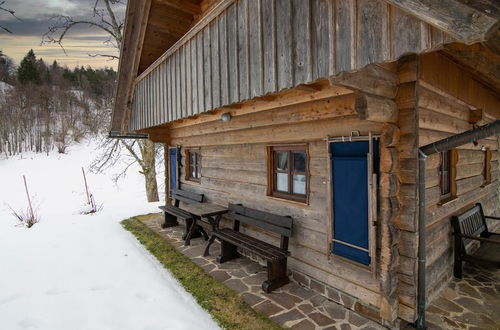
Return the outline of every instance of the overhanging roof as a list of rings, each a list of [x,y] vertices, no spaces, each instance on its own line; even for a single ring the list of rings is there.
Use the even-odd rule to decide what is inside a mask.
[[[125,122],[135,78],[145,70],[187,32],[208,9],[202,6],[213,6],[221,2],[231,2],[231,0],[214,0],[210,1],[190,0],[129,0],[127,10],[123,44],[118,76],[118,84],[112,121],[112,130],[126,131]],[[489,84],[497,89],[500,85],[500,65],[498,60],[500,55],[500,39],[499,20],[500,6],[496,0],[383,0],[386,2],[397,7],[453,37],[459,44],[446,46],[445,51],[459,63],[473,67],[484,79]],[[463,46],[472,43],[477,43],[477,49]]]

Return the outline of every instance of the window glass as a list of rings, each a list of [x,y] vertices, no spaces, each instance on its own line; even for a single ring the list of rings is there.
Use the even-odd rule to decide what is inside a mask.
[[[293,152],[294,165],[294,171],[297,172],[305,172],[306,170],[306,153],[304,152]]]
[[[305,195],[306,193],[306,176],[304,175],[293,175],[293,193],[298,194]]]
[[[278,191],[284,192],[288,192],[288,174],[286,173],[277,173],[277,177],[276,188]]]
[[[288,170],[288,152],[277,152],[277,169],[280,170],[284,171]]]
[[[201,159],[199,151],[199,149],[192,149],[187,151],[187,162],[188,162],[186,170],[186,179],[194,181],[198,181],[201,177]]]

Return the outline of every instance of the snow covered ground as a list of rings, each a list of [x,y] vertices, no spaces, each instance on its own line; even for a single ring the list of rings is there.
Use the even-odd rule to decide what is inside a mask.
[[[69,154],[31,154],[0,161],[0,329],[10,330],[19,329],[96,329],[218,329],[217,325],[210,317],[176,281],[136,240],[131,234],[122,229],[119,221],[130,216],[158,211],[158,203],[148,204],[145,199],[143,180],[137,170],[130,169],[129,174],[115,185],[110,178],[111,173],[97,175],[86,173],[89,186],[98,204],[103,203],[103,210],[93,215],[80,215],[78,212],[86,202],[81,166],[87,166],[94,157],[96,143],[87,142],[69,147]],[[16,210],[27,207],[22,177],[26,175],[30,192],[33,196],[42,221],[29,229],[18,225],[19,221],[12,216],[9,206]]]

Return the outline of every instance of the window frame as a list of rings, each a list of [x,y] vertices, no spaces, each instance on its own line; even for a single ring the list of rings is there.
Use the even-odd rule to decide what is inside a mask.
[[[440,164],[438,168],[439,174],[440,202],[442,204],[452,200],[456,198],[456,184],[455,180],[456,176],[456,164],[458,157],[456,149],[449,149],[451,150],[444,151],[440,153],[441,157]],[[444,180],[443,173],[447,173],[447,183],[448,187],[447,191],[443,191]],[[446,155],[446,162],[447,168],[443,168],[445,158],[444,155]]]
[[[294,144],[290,145],[272,145],[267,147],[268,159],[268,188],[267,195],[269,196],[301,203],[307,204],[309,200],[310,175],[309,174],[309,153],[307,144]],[[305,179],[305,194],[299,194],[293,193],[293,175],[304,175]],[[296,171],[294,167],[293,156],[294,152],[305,152],[305,171]],[[277,173],[286,173],[288,176],[288,192],[278,191],[277,188]],[[277,162],[278,152],[288,152],[288,159],[287,161],[288,165],[287,170],[278,170],[276,166]]]
[[[196,147],[192,147],[190,148],[186,148],[185,153],[186,164],[185,171],[185,178],[188,182],[189,181],[200,183],[201,179],[202,159],[201,155],[200,148]],[[191,155],[195,154],[195,164],[191,164]],[[195,173],[195,177],[192,176],[192,167],[194,167]]]

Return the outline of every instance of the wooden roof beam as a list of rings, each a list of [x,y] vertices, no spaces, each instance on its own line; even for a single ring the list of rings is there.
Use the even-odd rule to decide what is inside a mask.
[[[173,20],[169,20],[162,17],[153,16],[149,19],[148,23],[148,27],[155,28],[155,30],[162,31],[165,33],[177,34],[178,38],[186,33],[189,29],[191,25],[181,24],[176,24]]]
[[[498,21],[498,17],[494,18],[484,14],[483,12],[463,3],[467,1],[457,0],[384,0],[388,3],[397,7],[451,35],[461,42],[468,44],[485,41],[488,32]]]
[[[176,9],[192,15],[196,16],[202,13],[201,6],[191,1],[185,0],[155,0],[156,3],[169,6]]]

